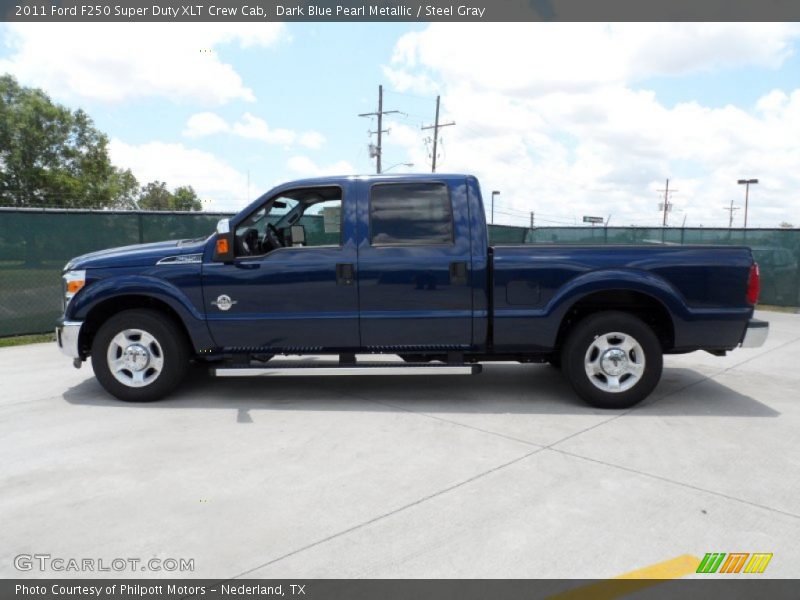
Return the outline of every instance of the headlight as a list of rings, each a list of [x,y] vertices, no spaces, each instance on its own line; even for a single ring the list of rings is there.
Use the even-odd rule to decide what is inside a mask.
[[[69,301],[85,284],[86,270],[73,270],[67,272],[63,275],[64,287],[64,294],[65,306]]]

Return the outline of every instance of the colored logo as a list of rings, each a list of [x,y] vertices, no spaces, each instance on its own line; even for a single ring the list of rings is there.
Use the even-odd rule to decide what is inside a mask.
[[[749,574],[759,574],[764,572],[773,556],[773,553],[706,553],[704,557],[696,569],[696,573],[711,574],[715,573],[734,574],[744,573]]]

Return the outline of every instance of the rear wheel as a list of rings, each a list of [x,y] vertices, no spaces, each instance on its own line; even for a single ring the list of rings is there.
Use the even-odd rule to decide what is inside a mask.
[[[594,314],[579,322],[569,334],[563,346],[561,357],[564,372],[576,393],[590,405],[600,408],[618,409],[630,407],[640,402],[650,394],[660,379],[663,365],[662,350],[658,339],[650,327],[634,316],[625,312],[609,311]]]
[[[107,391],[120,400],[135,402],[153,401],[164,397],[180,384],[185,376],[189,363],[189,349],[183,333],[170,318],[157,311],[142,309],[124,311],[112,317],[101,326],[94,339],[92,346],[92,366],[98,380]]]

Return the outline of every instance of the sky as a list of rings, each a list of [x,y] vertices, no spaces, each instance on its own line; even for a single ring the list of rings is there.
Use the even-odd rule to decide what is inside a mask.
[[[744,189],[735,182],[743,177],[760,179],[750,190],[748,226],[800,225],[800,24],[390,23],[281,24],[107,23],[75,24],[0,24],[0,73],[12,73],[23,84],[43,88],[55,101],[87,111],[110,140],[110,155],[117,166],[131,169],[142,184],[157,179],[173,187],[192,184],[208,210],[236,211],[269,188],[284,181],[317,175],[374,173],[375,163],[367,150],[377,123],[358,114],[377,110],[377,85],[384,84],[384,109],[400,111],[385,118],[383,165],[392,172],[430,172],[431,131],[420,128],[433,122],[436,96],[441,95],[441,121],[456,123],[441,130],[437,171],[478,175],[486,201],[497,190],[494,222],[513,225],[545,225],[578,225],[586,215],[610,218],[609,225],[660,225],[665,179],[670,178],[671,225],[727,226],[731,201],[735,206],[733,226],[743,225]]]

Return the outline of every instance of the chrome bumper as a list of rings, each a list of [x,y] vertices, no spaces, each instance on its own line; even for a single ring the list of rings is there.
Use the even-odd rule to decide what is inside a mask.
[[[743,348],[754,348],[762,346],[765,342],[768,336],[769,330],[769,324],[768,322],[756,319],[750,319],[746,328],[744,336],[740,345]]]
[[[65,321],[58,324],[56,328],[56,341],[61,352],[67,356],[74,359],[80,358],[79,347],[79,339],[80,331],[83,321]]]

